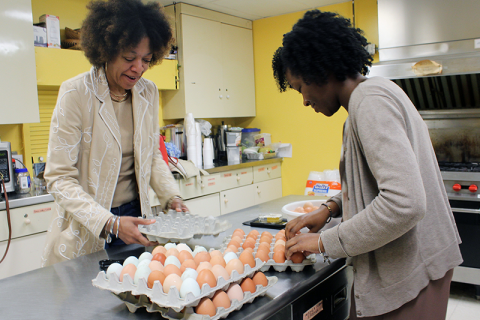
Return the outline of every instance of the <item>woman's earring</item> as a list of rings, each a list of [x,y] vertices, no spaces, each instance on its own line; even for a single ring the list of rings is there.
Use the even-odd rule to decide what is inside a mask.
[[[105,64],[105,73],[107,70],[107,61]]]

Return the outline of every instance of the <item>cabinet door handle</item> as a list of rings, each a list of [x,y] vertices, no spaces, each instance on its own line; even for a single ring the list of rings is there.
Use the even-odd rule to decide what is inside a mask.
[[[237,181],[240,181],[241,179],[238,175],[237,177]]]
[[[228,199],[224,199],[225,205],[228,201]]]
[[[229,99],[230,97],[231,96],[227,95],[226,98]]]
[[[270,174],[271,172],[270,168],[267,168],[267,174]]]
[[[219,98],[222,99],[223,97],[223,95],[219,95]]]
[[[259,189],[257,189],[257,193],[260,194],[261,192],[261,190]]]
[[[25,224],[28,225],[32,222],[31,221],[29,218],[26,218],[24,221]]]

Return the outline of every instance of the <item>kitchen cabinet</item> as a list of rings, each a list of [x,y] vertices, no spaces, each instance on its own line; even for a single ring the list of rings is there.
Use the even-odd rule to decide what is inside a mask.
[[[185,205],[189,208],[190,211],[196,213],[200,216],[205,216],[203,217],[212,216],[220,216],[221,212],[219,202],[220,204],[219,193],[215,193],[213,194],[184,201]]]
[[[0,86],[0,93],[2,97],[2,103],[0,107],[0,124],[9,124],[39,122],[38,98],[37,93],[35,65],[33,26],[32,9],[30,0],[16,0],[14,1],[3,1],[0,10],[1,17],[0,22],[0,27],[2,31],[2,36],[0,48],[0,64],[4,78]]]
[[[51,217],[54,207],[54,202],[49,202],[38,204],[10,209],[10,213],[12,232],[12,239],[9,250],[5,259],[0,265],[0,279],[36,269],[41,267],[41,255],[45,245],[46,237],[46,233],[51,221]],[[6,210],[0,211],[0,255],[3,255],[6,249],[8,240],[8,228]]]
[[[252,21],[180,3],[166,7],[166,11],[175,17],[176,37],[180,69],[179,74],[179,91],[166,92],[162,95],[163,103],[163,119],[173,119],[184,118],[186,113],[192,113],[195,118],[209,118],[246,117],[255,116],[255,95],[252,27]]]
[[[258,183],[255,184],[254,197],[254,203],[255,205],[270,201],[282,197],[282,181],[280,177],[275,179],[269,180]]]

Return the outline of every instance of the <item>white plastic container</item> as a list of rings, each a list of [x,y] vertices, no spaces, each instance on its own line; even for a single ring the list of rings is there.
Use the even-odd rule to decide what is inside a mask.
[[[31,181],[30,176],[27,169],[25,168],[21,168],[23,169],[15,169],[16,177],[16,185],[15,189],[16,193],[20,193],[21,194],[25,193],[29,193],[31,188]]]
[[[228,164],[239,164],[241,160],[241,147],[227,147],[227,158]]]
[[[226,132],[226,137],[227,147],[233,147],[240,146],[241,142],[242,133],[241,131],[239,132]]]
[[[282,212],[287,220],[289,221],[298,217],[302,215],[306,213],[303,213],[295,212],[294,210],[298,207],[302,207],[306,204],[304,203],[310,202],[315,206],[319,207],[321,204],[326,202],[326,200],[311,200],[307,201],[300,201],[289,203],[282,207]]]
[[[243,146],[247,147],[247,148],[256,146],[254,136],[260,133],[260,129],[256,128],[246,128],[242,130],[242,135],[241,142]]]

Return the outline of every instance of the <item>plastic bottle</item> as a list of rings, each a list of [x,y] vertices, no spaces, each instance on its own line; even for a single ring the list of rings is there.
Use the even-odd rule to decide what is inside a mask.
[[[30,176],[27,169],[23,168],[24,169],[15,169],[16,177],[16,192],[19,193],[29,193],[30,191],[31,185],[31,181]]]

